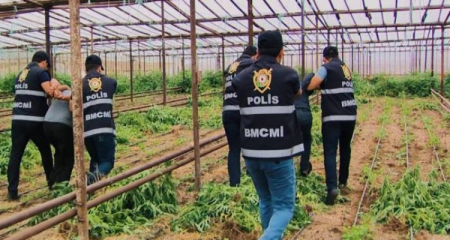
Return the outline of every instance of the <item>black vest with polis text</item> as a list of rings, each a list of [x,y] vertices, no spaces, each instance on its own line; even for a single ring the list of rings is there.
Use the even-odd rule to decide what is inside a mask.
[[[244,54],[240,57],[228,67],[224,75],[225,79],[225,88],[223,104],[223,111],[239,111],[239,103],[237,98],[237,94],[232,85],[232,79],[239,73],[246,68],[253,64],[254,62],[249,55]]]
[[[324,80],[321,85],[322,103],[321,101],[322,115],[322,122],[341,121],[356,121],[357,111],[357,107],[354,95],[353,84],[351,72],[345,64],[336,57],[329,62],[323,65],[327,71],[327,76]]]
[[[289,67],[280,65],[274,57],[262,55],[255,63],[238,74],[232,82],[233,86],[237,91],[240,109],[241,119],[241,148],[243,156],[247,159],[262,160],[283,160],[291,158],[300,154],[304,149],[301,132],[295,112],[294,102],[294,98],[300,87],[299,77],[296,71]]]
[[[15,94],[13,106],[13,112],[12,121],[22,121],[43,122],[48,109],[48,105],[46,99],[46,95],[41,85],[41,81],[40,77],[42,73],[47,70],[41,69],[36,62],[32,62],[16,77],[14,86]]]
[[[115,126],[113,115],[113,96],[115,92],[117,84],[116,80],[113,79],[94,71],[90,71],[83,79],[83,102],[84,124],[84,136],[85,138],[101,134],[111,134],[116,135]]]

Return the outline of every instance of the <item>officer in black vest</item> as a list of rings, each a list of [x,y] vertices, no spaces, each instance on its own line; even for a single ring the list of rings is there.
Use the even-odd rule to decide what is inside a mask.
[[[264,235],[259,239],[281,239],[284,232],[293,215],[296,189],[295,182],[295,171],[292,158],[299,155],[304,150],[299,126],[295,112],[294,97],[301,94],[299,75],[294,69],[280,64],[284,54],[282,37],[280,31],[267,31],[260,34],[258,38],[258,58],[255,63],[238,74],[232,82],[238,96],[241,118],[241,148],[247,169],[252,179],[260,199],[260,213]]]
[[[252,57],[256,55],[256,47],[252,46],[247,46],[242,55],[228,67],[224,74],[225,80],[226,80],[225,87],[222,118],[223,123],[226,134],[229,147],[228,160],[228,170],[230,182],[230,186],[238,186],[240,183],[241,170],[240,163],[240,119],[239,104],[236,93],[233,87],[231,80],[241,71],[255,62]]]
[[[326,180],[328,192],[326,202],[329,205],[333,205],[335,200],[339,193],[338,187],[342,190],[347,190],[347,182],[349,174],[349,167],[351,155],[351,149],[350,145],[354,130],[357,114],[357,107],[355,102],[351,72],[344,62],[339,59],[337,47],[329,46],[324,49],[323,54],[325,64],[319,69],[307,89],[312,90],[317,88],[321,88],[322,100],[321,106],[322,110],[322,128],[324,155],[325,161]],[[339,144],[340,156],[339,178],[339,187],[337,181],[336,162],[336,157],[338,144]]]
[[[51,85],[51,77],[47,69],[51,67],[50,58],[44,51],[38,51],[33,55],[31,63],[23,70],[19,74],[15,80],[15,95],[13,107],[12,124],[11,134],[12,138],[12,146],[8,170],[8,197],[11,201],[19,199],[18,190],[20,169],[20,165],[24,151],[30,138],[40,151],[42,162],[49,187],[52,185],[51,175],[53,168],[53,160],[49,141],[45,137],[43,129],[43,122],[48,108],[46,96],[53,96],[53,89]]]
[[[88,185],[89,185],[99,180],[110,172],[114,166],[115,156],[115,138],[116,134],[115,125],[113,117],[113,99],[117,86],[117,81],[102,74],[103,68],[101,58],[95,55],[91,55],[86,58],[85,66],[87,74],[83,80],[83,100],[84,128],[85,146],[91,158],[90,167],[90,173],[88,177]]]

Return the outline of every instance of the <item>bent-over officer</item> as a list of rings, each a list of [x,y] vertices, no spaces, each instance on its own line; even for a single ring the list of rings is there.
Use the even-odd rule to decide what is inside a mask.
[[[302,134],[302,138],[304,145],[305,150],[302,152],[300,160],[300,174],[307,177],[312,170],[312,165],[310,161],[312,138],[311,132],[313,119],[310,107],[309,97],[314,91],[308,91],[307,87],[310,83],[315,73],[311,73],[306,75],[302,83],[302,95],[295,100],[295,104],[296,112]]]
[[[53,146],[55,150],[54,159],[54,166],[52,174],[52,181],[55,183],[70,181],[71,176],[74,164],[74,146],[73,135],[72,114],[70,111],[69,102],[71,98],[71,90],[69,86],[65,85],[59,85],[55,90],[54,99],[53,99],[50,107],[45,116],[44,123],[44,132],[46,137]]]
[[[84,131],[85,145],[91,159],[90,166],[90,173],[88,177],[88,185],[89,185],[99,180],[113,169],[115,158],[115,149],[116,145],[115,140],[116,133],[113,115],[113,95],[115,94],[117,86],[117,81],[102,74],[103,68],[101,58],[95,55],[91,55],[86,58],[85,65],[87,74],[83,80],[83,99]]]
[[[240,154],[241,150],[240,145],[240,119],[239,104],[236,92],[232,86],[231,80],[241,71],[255,62],[252,57],[256,55],[256,47],[252,46],[247,46],[241,56],[228,67],[224,74],[225,80],[225,88],[223,106],[222,119],[229,147],[228,160],[228,169],[230,186],[234,187],[240,184],[241,171],[240,162]]]
[[[293,215],[296,195],[295,172],[293,161],[293,157],[299,155],[304,150],[299,126],[295,112],[294,97],[301,94],[299,77],[296,71],[289,67],[280,65],[284,54],[282,37],[280,31],[265,31],[258,36],[258,58],[255,63],[238,74],[232,82],[238,96],[241,116],[241,148],[245,161],[246,166],[254,184],[260,200],[259,204],[261,220],[264,233],[260,239],[264,240],[273,239],[281,239],[284,232]]]
[[[323,50],[323,58],[324,64],[319,69],[307,89],[312,90],[317,88],[321,88],[322,100],[321,104],[322,112],[322,128],[325,170],[326,174],[327,193],[326,204],[333,205],[339,193],[336,165],[336,160],[337,148],[339,144],[340,157],[339,178],[339,187],[343,190],[347,189],[347,183],[349,175],[349,168],[351,156],[351,141],[354,131],[357,114],[357,107],[354,95],[352,77],[351,72],[344,62],[339,59],[337,47],[329,46]]]
[[[8,197],[11,201],[19,199],[18,191],[20,167],[25,148],[29,141],[31,139],[38,149],[40,153],[47,182],[50,188],[52,183],[51,176],[53,168],[53,162],[50,144],[46,138],[43,129],[43,123],[45,115],[48,109],[47,99],[47,95],[53,96],[53,89],[51,83],[52,79],[48,71],[51,66],[50,58],[44,51],[38,51],[33,55],[32,60],[19,74],[16,78],[14,87],[15,93],[13,109],[11,135],[12,139],[12,146],[10,158],[8,166]]]

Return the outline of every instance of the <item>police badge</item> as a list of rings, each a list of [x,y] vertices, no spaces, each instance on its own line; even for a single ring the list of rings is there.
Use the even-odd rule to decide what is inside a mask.
[[[272,76],[272,69],[268,70],[266,69],[262,69],[258,71],[254,71],[253,81],[255,86],[255,90],[260,91],[258,92],[263,93],[267,90],[270,89],[271,80]]]
[[[352,78],[350,69],[344,64],[342,65],[341,65],[344,75],[347,80],[351,80]]]
[[[101,78],[92,78],[88,80],[89,84],[89,86],[91,90],[92,91],[96,93],[100,91],[102,86],[102,83]]]
[[[21,82],[25,81],[26,78],[29,72],[29,69],[24,69],[21,73],[19,77],[19,82],[23,83]]]
[[[239,68],[240,62],[237,61],[235,62],[230,65],[228,73],[231,74],[237,71],[238,66]]]

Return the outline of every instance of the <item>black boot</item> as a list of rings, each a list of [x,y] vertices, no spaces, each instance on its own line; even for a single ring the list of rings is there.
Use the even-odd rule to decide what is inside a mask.
[[[20,196],[19,196],[17,191],[13,191],[15,192],[8,192],[8,200],[11,201],[16,201],[20,199]]]
[[[327,205],[334,205],[336,199],[339,194],[339,190],[336,188],[329,190],[328,192],[325,203]]]

